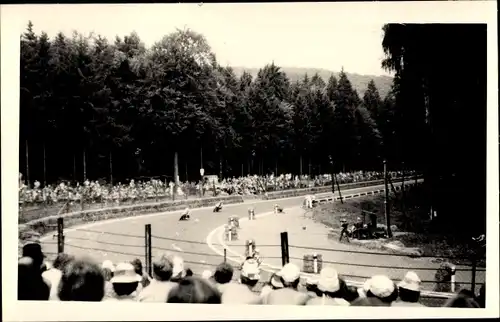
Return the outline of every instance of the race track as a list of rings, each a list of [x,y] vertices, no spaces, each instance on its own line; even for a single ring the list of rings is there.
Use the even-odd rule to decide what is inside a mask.
[[[160,213],[98,222],[73,228],[65,229],[65,252],[76,255],[86,255],[99,262],[109,259],[114,263],[140,258],[145,263],[145,224],[152,224],[152,257],[164,252],[179,253],[183,258],[187,266],[200,275],[206,268],[212,270],[223,261],[222,251],[226,245],[212,232],[227,222],[229,216],[247,217],[247,209],[253,205],[256,215],[271,212],[275,203],[279,203],[286,209],[298,208],[302,203],[304,196],[286,199],[265,201],[249,201],[245,203],[225,206],[221,213],[213,213],[211,208],[192,209],[191,221],[178,221],[181,211]],[[241,229],[241,239],[232,243],[232,251],[243,253],[243,247],[233,247],[237,245],[244,245],[245,238],[253,237],[259,245],[273,243],[272,254],[261,247],[261,252],[265,252],[265,262],[277,266],[281,263],[279,245],[279,233],[285,226],[290,233],[290,245],[313,247],[339,247],[329,244],[325,236],[315,236],[321,225],[310,222],[306,231],[300,229],[304,219],[296,215],[269,216],[250,223],[254,227],[248,235],[249,230]],[[355,256],[355,263],[365,258],[367,266],[345,269],[346,265],[335,265],[342,273],[356,272],[352,275],[370,276],[381,272],[370,265],[375,265],[374,258]],[[48,255],[57,253],[56,239],[46,235],[42,240],[44,250]],[[341,193],[348,194],[361,193],[378,189],[383,189],[383,185],[346,190]],[[338,262],[353,262],[353,256],[348,253],[335,256]],[[398,265],[398,256],[383,260],[384,265]],[[291,256],[300,259],[305,252],[291,249]],[[207,236],[212,233],[211,248],[207,244]],[[402,277],[401,272],[392,277],[398,279]],[[327,193],[316,195],[319,197],[333,194]],[[219,250],[218,254],[213,250]]]

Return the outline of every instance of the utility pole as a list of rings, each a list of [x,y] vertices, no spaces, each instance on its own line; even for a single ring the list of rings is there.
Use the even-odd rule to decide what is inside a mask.
[[[331,155],[329,155],[329,160],[331,167],[331,172],[332,188],[332,192],[334,195],[335,191],[335,184],[334,169],[333,160]]]

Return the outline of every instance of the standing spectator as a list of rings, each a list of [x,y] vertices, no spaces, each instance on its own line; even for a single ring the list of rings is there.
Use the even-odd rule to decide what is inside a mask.
[[[381,275],[377,275],[370,278],[367,284],[365,284],[364,288],[369,290],[366,293],[366,297],[361,297],[351,303],[351,306],[391,306],[391,303],[397,299],[398,295],[398,290],[396,286],[393,281],[386,276]]]
[[[260,271],[259,267],[257,263],[254,259],[249,259],[243,263],[240,275],[240,283],[230,283],[226,286],[222,295],[222,304],[261,304],[261,300],[259,296],[255,294],[252,290],[260,279]]]
[[[221,304],[221,296],[216,288],[209,284],[209,282],[203,279],[194,277],[187,277],[179,281],[169,292],[167,298],[167,303],[180,303],[203,304]]]
[[[140,283],[143,288],[149,285],[150,283],[150,279],[146,272],[143,271],[143,267],[142,263],[140,259],[136,258],[131,263],[134,267],[135,268],[135,272],[142,277]]]
[[[59,301],[58,294],[58,290],[62,276],[62,272],[69,263],[74,260],[74,256],[69,255],[65,253],[60,253],[56,258],[53,263],[52,267],[42,273],[42,277],[46,280],[50,282],[50,295],[49,299],[52,301]]]
[[[398,287],[399,299],[392,304],[392,306],[424,307],[421,303],[419,303],[421,287],[421,280],[415,272],[409,271],[405,276],[403,280],[399,283]]]
[[[225,289],[230,282],[231,282],[234,272],[234,270],[231,264],[223,262],[224,263],[219,264],[216,269],[213,276],[215,283],[215,285],[221,294],[223,294]]]
[[[349,306],[349,302],[344,299],[342,280],[340,279],[336,270],[330,267],[324,267],[321,271],[319,280],[317,286],[316,297],[311,298],[305,305],[321,305],[344,306]]]
[[[339,242],[341,242],[344,235],[347,240],[347,242],[350,242],[348,234],[348,223],[346,219],[344,218],[343,218],[340,220],[342,229],[341,232],[339,240]]]
[[[300,271],[299,267],[291,263],[287,263],[282,269],[279,273],[279,275],[283,284],[283,288],[271,291],[268,296],[265,304],[278,305],[305,305],[308,300],[309,300],[310,296],[297,290],[300,280]]]
[[[72,261],[64,268],[60,284],[59,292],[58,296],[61,301],[82,301],[97,302],[102,300],[104,296],[105,282],[102,270],[99,266],[92,261],[87,259],[78,259]]]
[[[148,286],[143,289],[140,293],[138,297],[138,301],[143,302],[150,302],[165,303],[169,292],[176,284],[170,280],[172,276],[173,270],[173,264],[166,255],[162,255],[162,256],[154,260],[152,264],[153,278]]]
[[[112,283],[115,296],[109,299],[117,300],[122,301],[135,301],[137,296],[139,286],[139,282],[141,281],[142,277],[136,273],[135,268],[132,264],[128,263],[119,263],[115,269],[114,275],[110,282]]]
[[[30,257],[22,257],[18,263],[18,300],[45,301],[49,299],[50,293],[50,286],[44,280],[41,274],[40,270],[40,266]]]

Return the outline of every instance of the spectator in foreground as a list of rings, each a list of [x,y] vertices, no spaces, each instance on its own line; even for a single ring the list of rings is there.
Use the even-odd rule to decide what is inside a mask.
[[[100,266],[89,259],[83,258],[73,260],[64,268],[60,284],[58,296],[61,301],[78,301],[97,302],[102,300],[104,296],[105,284],[105,280]]]
[[[33,261],[33,266],[38,269],[41,273],[47,269],[47,268],[44,263],[45,256],[41,248],[41,246],[39,242],[31,241],[24,245],[22,251],[22,257],[28,257],[32,259]]]
[[[324,267],[320,273],[320,277],[317,284],[316,292],[315,296],[308,301],[305,305],[321,305],[344,306],[349,306],[349,302],[344,299],[344,282],[340,279],[336,270],[330,267]]]
[[[140,283],[142,287],[143,288],[149,285],[150,283],[150,279],[146,272],[143,271],[143,267],[142,262],[140,259],[136,258],[130,263],[134,266],[135,270],[136,273],[141,276],[141,280]]]
[[[18,300],[43,301],[48,301],[50,294],[50,286],[44,280],[41,274],[39,265],[30,257],[22,257],[18,263]]]
[[[138,297],[138,301],[143,302],[148,302],[165,303],[169,292],[176,284],[170,280],[172,276],[173,270],[173,264],[166,255],[163,255],[158,258],[154,260],[152,264],[153,278],[148,286],[143,289],[140,293]]]
[[[105,298],[111,298],[115,296],[112,283],[110,282],[113,277],[115,269],[115,267],[113,263],[109,260],[105,260],[102,264],[101,266],[104,278],[105,278]]]
[[[221,296],[217,289],[214,287],[207,281],[203,279],[194,277],[187,277],[179,281],[169,292],[167,298],[167,303],[180,303],[203,304],[221,304]]]
[[[60,253],[56,258],[53,263],[52,267],[42,273],[42,277],[50,283],[50,295],[49,300],[55,301],[59,301],[58,295],[58,291],[63,271],[68,264],[75,259],[74,256],[69,255],[65,253]]]
[[[175,282],[180,282],[182,279],[186,277],[187,271],[184,266],[184,260],[180,257],[176,255],[169,255],[168,257],[169,261],[172,265],[172,275],[170,279],[170,281]]]
[[[481,308],[485,308],[485,284],[483,284],[480,289],[479,292],[478,296],[476,297],[476,301],[480,306]]]
[[[115,269],[115,267],[111,261],[109,260],[105,260],[102,264],[101,266],[105,280],[108,282],[112,279]]]
[[[266,304],[275,305],[305,305],[310,298],[306,293],[300,292],[297,290],[300,280],[300,271],[299,267],[291,263],[287,263],[278,274],[281,278],[281,282],[283,283],[283,288],[278,289],[273,291],[269,293],[266,299]]]
[[[231,264],[223,262],[224,263],[219,264],[216,269],[214,273],[213,278],[215,282],[215,286],[219,291],[222,295],[223,294],[225,289],[230,282],[231,282],[234,272],[234,270]]]
[[[252,290],[258,282],[260,278],[260,270],[257,262],[253,259],[249,259],[244,262],[240,273],[240,283],[229,283],[224,287],[221,300],[223,304],[261,304],[261,300],[259,296],[252,291]]]
[[[393,281],[386,276],[381,275],[377,275],[369,279],[368,283],[365,284],[364,288],[369,290],[366,293],[366,297],[361,297],[351,303],[351,306],[390,306],[398,297],[398,290],[396,286]]]
[[[444,307],[461,308],[480,308],[480,305],[476,302],[474,298],[463,293],[462,294],[458,294],[452,298],[447,301],[444,305]]]
[[[399,283],[398,287],[399,299],[392,304],[392,306],[401,307],[426,307],[419,302],[420,298],[421,286],[421,280],[415,272],[409,271],[405,276],[403,280]]]
[[[280,289],[284,287],[284,286],[281,280],[281,276],[278,273],[280,272],[276,272],[271,275],[269,282],[262,288],[260,295],[263,302],[265,302],[268,295],[269,294],[274,290]]]
[[[135,301],[138,293],[140,290],[139,283],[142,279],[142,277],[136,273],[135,268],[132,264],[128,263],[119,263],[116,267],[113,278],[109,281],[112,283],[115,296],[110,298],[110,300],[129,301]]]
[[[203,270],[202,277],[202,278],[206,280],[210,280],[212,278],[213,274],[210,270],[205,270],[204,272]]]

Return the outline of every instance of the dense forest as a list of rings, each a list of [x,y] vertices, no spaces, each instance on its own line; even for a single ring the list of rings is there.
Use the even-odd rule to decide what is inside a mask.
[[[45,33],[35,34],[30,22],[27,29],[21,37],[20,140],[20,168],[25,177],[51,183],[60,179],[109,179],[121,180],[141,176],[173,175],[174,154],[178,154],[179,174],[182,180],[198,180],[200,166],[207,173],[227,177],[251,174],[286,173],[318,174],[332,172],[329,156],[334,160],[334,171],[367,170],[382,170],[382,160],[386,159],[392,171],[403,167],[425,171],[430,203],[444,221],[459,213],[467,212],[474,216],[474,225],[465,221],[464,229],[484,226],[484,220],[475,215],[485,214],[486,102],[486,25],[406,24],[385,24],[382,44],[386,57],[381,65],[395,74],[391,90],[382,97],[372,79],[360,96],[344,70],[325,79],[318,74],[309,75],[293,80],[274,62],[264,66],[253,77],[249,72],[237,73],[229,66],[221,66],[203,35],[191,30],[179,30],[165,36],[149,48],[145,47],[136,33],[110,40],[97,35],[84,36],[76,32],[69,36],[59,33],[53,40]]]
[[[318,75],[303,75],[302,79],[292,82],[280,68],[272,63],[260,69],[255,78],[245,71],[238,77],[232,68],[221,66],[202,35],[190,30],[179,30],[166,36],[149,48],[145,48],[136,33],[117,39],[112,43],[100,36],[84,36],[75,32],[71,37],[59,34],[52,40],[44,33],[36,35],[31,24],[21,38],[21,104],[20,169],[34,179],[50,182],[60,179],[109,178],[111,170],[115,179],[173,174],[174,152],[178,152],[180,179],[198,180],[201,165],[210,174],[232,176],[291,172],[311,175],[330,172],[329,155],[333,156],[337,170],[382,169],[383,134],[391,133],[385,123],[384,107],[393,104],[390,95],[387,103],[382,100],[373,81],[369,82],[362,98],[356,91],[344,71],[325,80]],[[26,171],[26,158],[30,164]]]

